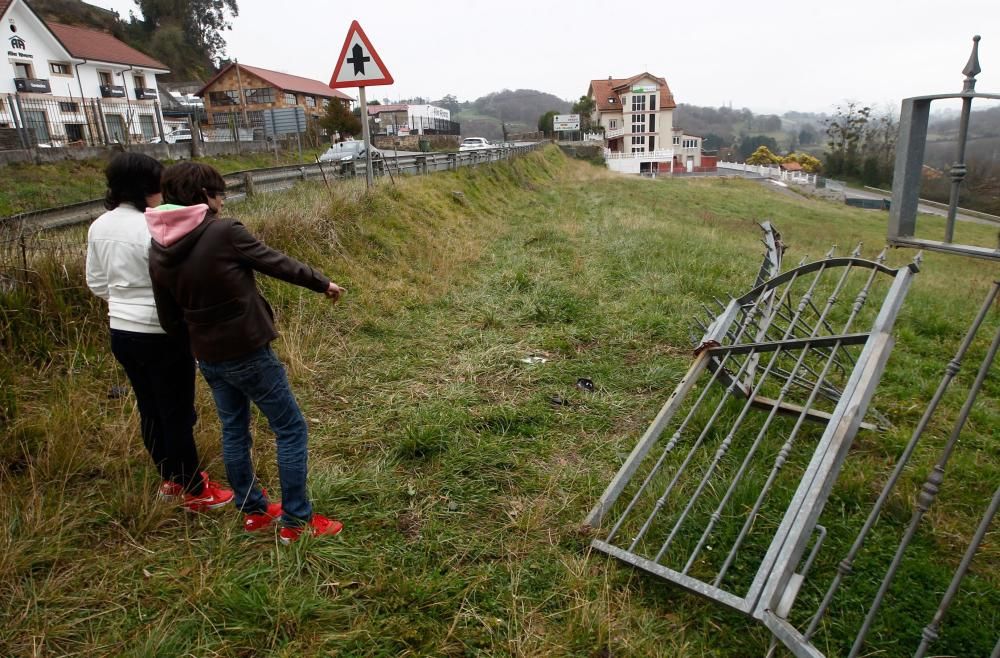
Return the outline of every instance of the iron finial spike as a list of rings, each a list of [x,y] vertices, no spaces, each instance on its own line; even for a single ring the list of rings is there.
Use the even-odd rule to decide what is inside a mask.
[[[924,258],[924,254],[923,250],[919,250],[913,259],[914,265],[918,266],[922,264]]]
[[[851,253],[851,257],[860,257],[862,252],[863,242],[859,242]]]
[[[835,254],[837,246],[835,243],[826,253],[823,258],[833,258]]]
[[[808,262],[808,255],[804,255],[798,264],[799,268],[800,267],[804,265]]]
[[[878,255],[875,261],[881,264],[885,262],[887,256],[887,252],[888,248],[886,246]]]
[[[978,47],[981,36],[976,34],[973,38],[973,48],[969,59],[965,67],[962,72],[966,77],[963,87],[963,92],[973,92],[976,84],[975,78],[981,71],[978,56]]]

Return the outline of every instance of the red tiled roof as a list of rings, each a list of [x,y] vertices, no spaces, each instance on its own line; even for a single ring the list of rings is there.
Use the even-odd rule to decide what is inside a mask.
[[[129,46],[108,33],[80,27],[48,22],[46,24],[56,37],[73,57],[112,63],[137,66],[168,71],[168,67],[161,62]]]
[[[788,161],[790,162],[781,163],[780,168],[786,171],[799,171],[803,170],[802,164],[792,161]]]
[[[325,83],[315,80],[243,64],[239,64],[241,70],[248,72],[284,91],[297,92],[327,98],[338,98],[344,100],[355,100],[346,94],[331,88]],[[233,63],[221,70],[200,89],[194,95],[203,96],[209,87],[226,72],[237,64]]]
[[[676,105],[673,96],[665,79],[645,72],[625,79],[610,79],[591,80],[590,91],[595,99],[597,111],[606,112],[622,111],[621,99],[620,94],[627,91],[631,84],[644,77],[648,77],[656,80],[660,88],[660,109],[675,109]],[[609,98],[614,98],[614,102],[609,102]]]
[[[4,16],[3,15],[11,4],[13,0],[0,0],[0,17]]]

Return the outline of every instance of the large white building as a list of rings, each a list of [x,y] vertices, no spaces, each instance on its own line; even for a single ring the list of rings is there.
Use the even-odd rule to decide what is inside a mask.
[[[0,128],[21,128],[33,147],[38,144],[50,146],[146,141],[161,133],[162,119],[157,102],[158,94],[156,76],[170,72],[163,63],[134,49],[109,34],[97,30],[46,22],[23,0],[0,0],[0,20],[3,37],[2,47],[5,55],[0,63]]]
[[[593,124],[603,127],[606,141],[606,157],[609,168],[626,173],[685,172],[696,171],[702,167],[701,137],[684,134],[673,125],[673,113],[676,103],[665,79],[646,72],[628,78],[620,79],[611,78],[592,80],[588,89],[588,96],[593,99],[595,108],[591,119]]]
[[[427,104],[387,104],[385,105],[370,105],[367,109],[370,118],[375,120],[377,127],[375,132],[379,134],[397,135],[418,134],[458,134],[458,124],[452,123],[449,109]]]

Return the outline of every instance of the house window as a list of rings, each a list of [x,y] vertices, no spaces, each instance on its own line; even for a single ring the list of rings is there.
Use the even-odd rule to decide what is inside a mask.
[[[156,136],[156,132],[153,115],[149,114],[139,114],[139,121],[140,129],[145,140],[149,140]]]
[[[284,101],[286,105],[297,105],[297,101],[295,93],[284,92]]]
[[[655,150],[655,137],[650,135],[649,140],[649,151],[652,151],[651,152]]]
[[[33,79],[31,64],[20,62],[14,62],[13,64],[16,78]]]
[[[609,129],[615,129],[617,126],[617,120],[613,119],[609,121]]]
[[[244,94],[247,104],[270,104],[274,103],[275,97],[275,89],[268,87],[266,88],[256,88],[244,90]]]
[[[110,71],[98,71],[99,84],[105,86],[112,86],[113,82],[112,75]]]
[[[79,104],[76,102],[59,102],[58,104],[61,112],[70,113],[75,113],[79,112]]]
[[[81,142],[85,140],[84,128],[84,124],[65,124],[66,137],[69,142]]]
[[[676,145],[674,146],[680,145],[680,138],[676,136],[674,136],[672,140],[673,145]]]
[[[633,135],[631,138],[632,142],[631,142],[633,146],[644,146],[646,142],[645,136],[639,136]],[[645,149],[640,149],[643,150]]]
[[[46,112],[38,110],[24,110],[24,124],[32,136],[35,144],[42,143],[48,143],[51,139]]]
[[[62,75],[71,76],[72,74],[70,64],[65,62],[50,62],[50,70],[52,74],[58,75]]]
[[[632,116],[632,120],[631,133],[639,133],[646,132],[645,127],[645,115],[641,114],[636,114]]]
[[[654,94],[649,96],[649,107],[650,111],[655,111],[656,109],[656,95]]]
[[[315,97],[311,96],[306,96],[304,97],[305,105],[308,107],[315,107],[316,105],[316,101]]]
[[[632,96],[632,112],[640,112],[645,111],[646,107],[646,97],[643,95],[639,95],[637,94]]]
[[[616,104],[617,100],[615,97],[608,97],[607,101],[608,101],[609,104]]]
[[[145,76],[141,74],[137,74],[133,73],[133,80],[135,88],[146,89],[146,83]]]
[[[648,132],[656,132],[656,114],[649,114],[649,127]]]
[[[126,130],[124,121],[122,115],[118,114],[106,114],[105,117],[109,136],[112,141],[116,141],[123,144],[125,141]]]
[[[236,90],[226,90],[228,91],[214,92],[210,92],[209,97],[210,103],[214,105],[235,105],[239,104],[239,92]]]

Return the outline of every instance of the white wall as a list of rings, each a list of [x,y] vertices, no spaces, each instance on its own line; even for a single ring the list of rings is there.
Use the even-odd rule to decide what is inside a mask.
[[[75,81],[72,77],[55,76],[50,73],[49,62],[54,61],[69,62],[69,54],[64,50],[32,12],[21,3],[17,1],[2,17],[2,25],[0,47],[3,57],[0,66],[0,93],[16,93],[13,79],[20,76],[16,75],[13,63],[17,62],[31,64],[33,79],[49,79],[53,94],[66,94],[67,83]],[[27,43],[24,50],[13,48],[10,41],[11,37],[20,37]],[[10,25],[16,26],[17,32],[10,32]]]

